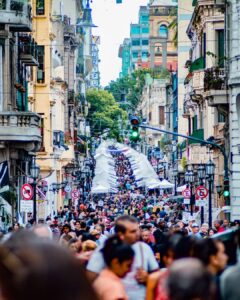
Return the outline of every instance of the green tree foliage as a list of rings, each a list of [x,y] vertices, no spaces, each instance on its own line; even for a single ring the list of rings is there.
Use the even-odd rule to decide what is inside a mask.
[[[120,104],[122,109],[129,111],[129,109],[134,112],[141,101],[141,97],[146,80],[147,75],[151,75],[149,77],[161,79],[169,77],[170,75],[169,71],[165,69],[154,70],[148,69],[140,69],[133,72],[133,73],[122,78],[119,78],[115,81],[111,81],[109,85],[104,89],[111,93],[114,97],[116,101]]]
[[[89,112],[88,117],[90,124],[92,135],[97,136],[108,130],[108,137],[115,138],[120,142],[120,125],[126,121],[127,115],[125,111],[119,107],[119,104],[115,100],[112,94],[107,91],[101,90],[91,89],[87,91],[87,100],[90,104],[90,108]]]
[[[148,69],[142,69],[134,71],[131,75],[129,75],[125,76],[125,77],[117,79],[116,81],[111,81],[110,83],[105,89],[111,93],[114,97],[117,102],[121,103],[121,108],[126,109],[126,111],[129,106],[133,109],[132,110],[136,109],[140,101],[142,93],[143,88],[145,84],[145,80],[146,74],[152,73],[152,71]],[[120,102],[125,102],[125,105],[124,103]]]

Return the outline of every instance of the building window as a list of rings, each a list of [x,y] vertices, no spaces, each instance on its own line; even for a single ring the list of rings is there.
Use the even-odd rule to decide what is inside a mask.
[[[225,67],[224,66],[224,30],[217,30],[217,34],[218,50],[218,66],[221,68]]]
[[[45,51],[44,46],[38,46],[38,60],[39,64],[37,72],[37,82],[40,83],[44,83],[45,81],[44,62],[45,53],[44,53]]]
[[[192,128],[193,132],[197,130],[198,128],[198,123],[197,125],[198,121],[197,115],[195,115],[192,119]]]
[[[223,114],[219,112],[218,113],[218,123],[225,123],[226,121],[226,116]]]
[[[152,117],[152,113],[150,111],[149,113],[149,121],[151,121]]]
[[[148,22],[149,20],[149,16],[145,15],[142,15],[141,18],[141,22]]]
[[[159,106],[159,123],[160,125],[164,125],[165,123],[164,108],[164,106]]]
[[[140,46],[140,40],[138,39],[133,39],[132,42],[132,46]]]
[[[147,40],[142,40],[142,45],[144,46],[149,44],[149,41]]]
[[[140,27],[138,26],[131,26],[131,34],[140,34]]]
[[[167,38],[168,36],[168,29],[166,25],[161,25],[159,28],[159,36],[163,38]]]
[[[39,151],[40,152],[45,152],[44,137],[44,115],[43,113],[39,113],[40,117],[41,115],[40,126],[40,130],[42,139],[41,144]]]
[[[45,13],[45,0],[36,0],[36,15],[44,15]]]
[[[202,37],[201,38],[201,57],[205,58],[204,59],[204,65],[205,67],[206,57],[206,33],[203,33]]]
[[[144,27],[143,29],[142,27],[142,33],[144,34],[148,34],[149,32],[149,28],[148,27]]]
[[[142,52],[142,58],[148,58],[148,52],[144,51],[146,52]]]
[[[138,52],[132,52],[132,57],[134,58],[138,58]]]

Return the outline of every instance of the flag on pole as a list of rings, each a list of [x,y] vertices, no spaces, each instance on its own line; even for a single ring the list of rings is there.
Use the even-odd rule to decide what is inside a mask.
[[[9,177],[8,162],[6,161],[2,161],[4,162],[0,163],[0,193],[2,193],[8,191],[9,191]]]

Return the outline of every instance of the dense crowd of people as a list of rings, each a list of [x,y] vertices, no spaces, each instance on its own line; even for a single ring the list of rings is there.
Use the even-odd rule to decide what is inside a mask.
[[[228,220],[215,220],[212,227],[208,223],[198,224],[194,217],[185,220],[183,216],[185,209],[183,204],[167,200],[153,193],[146,193],[135,180],[131,165],[127,157],[117,151],[112,154],[115,161],[115,169],[118,177],[119,193],[112,195],[102,195],[79,204],[78,207],[68,206],[59,209],[57,216],[53,218],[47,218],[43,224],[37,224],[30,219],[24,229],[16,222],[9,232],[1,237],[0,252],[0,300],[56,299],[73,300],[77,299],[128,300],[206,300],[211,299],[234,300],[240,299],[240,288],[237,283],[240,267],[237,263],[233,268],[228,266],[230,261],[223,242],[214,234],[227,232],[231,227],[237,230],[238,222],[230,224]]]

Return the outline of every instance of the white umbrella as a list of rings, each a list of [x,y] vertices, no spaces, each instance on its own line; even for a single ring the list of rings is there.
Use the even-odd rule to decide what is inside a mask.
[[[96,186],[93,186],[91,192],[94,194],[108,193],[110,189],[110,187],[107,187],[100,185]]]
[[[164,189],[173,188],[174,186],[175,185],[171,183],[165,179],[161,181],[160,182],[160,188]]]
[[[187,185],[185,185],[177,187],[177,192],[181,192],[185,190],[187,187]]]

